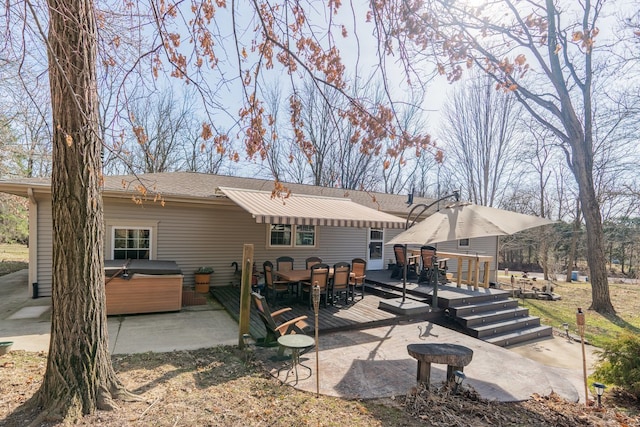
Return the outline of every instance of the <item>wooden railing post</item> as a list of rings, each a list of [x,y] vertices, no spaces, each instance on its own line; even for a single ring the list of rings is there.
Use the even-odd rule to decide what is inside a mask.
[[[238,345],[242,350],[245,345],[243,335],[249,333],[250,318],[251,290],[252,268],[253,264],[254,246],[253,244],[244,244],[243,248],[241,288],[240,299],[239,333]]]

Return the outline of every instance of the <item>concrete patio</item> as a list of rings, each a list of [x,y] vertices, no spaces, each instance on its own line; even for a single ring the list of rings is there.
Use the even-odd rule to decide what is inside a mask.
[[[511,401],[523,400],[535,393],[545,395],[553,391],[570,401],[585,400],[582,373],[582,356],[580,343],[557,336],[505,349],[459,333],[427,321],[417,321],[368,329],[323,334],[318,338],[320,393],[339,397],[366,399],[404,395],[416,384],[416,362],[407,352],[406,345],[413,343],[431,342],[460,344],[474,350],[473,360],[464,370],[467,377],[464,384],[471,386],[483,397],[490,400]],[[191,307],[175,313],[117,316],[110,317],[108,321],[110,349],[115,354],[153,351],[162,352],[238,344],[238,325],[216,301],[205,306]],[[27,295],[26,270],[0,277],[0,341],[14,341],[13,350],[48,351],[50,320],[50,298],[29,299]],[[301,357],[302,362],[312,368],[313,376],[306,378],[304,373],[295,388],[316,393],[316,351],[312,350]],[[277,349],[254,347],[255,355],[264,361],[274,377],[290,360],[276,360]],[[447,367],[443,365],[432,365],[432,384],[444,380]],[[592,348],[587,345],[587,360],[590,372],[595,360]],[[280,371],[280,379],[285,380],[286,368]]]

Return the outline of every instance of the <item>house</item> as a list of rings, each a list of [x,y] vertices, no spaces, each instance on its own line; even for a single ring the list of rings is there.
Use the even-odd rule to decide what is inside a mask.
[[[394,262],[393,249],[385,243],[404,229],[409,208],[405,196],[295,184],[287,184],[293,195],[289,198],[271,198],[275,182],[267,180],[184,172],[162,173],[105,177],[103,187],[105,226],[105,256],[107,260],[137,258],[175,261],[183,272],[185,285],[194,285],[194,271],[201,266],[212,266],[215,271],[212,277],[212,286],[228,285],[234,278],[233,262],[241,261],[244,243],[254,244],[255,264],[261,269],[262,262],[286,255],[294,257],[296,268],[302,268],[306,257],[319,256],[328,264],[360,257],[366,259],[370,270],[386,269],[389,262]],[[0,191],[29,198],[29,284],[38,283],[39,296],[51,295],[52,239],[52,222],[50,180],[43,177],[0,181]],[[495,257],[491,267],[493,280],[496,271],[497,237],[488,237],[455,242],[439,243],[437,249],[450,252],[465,251],[482,253]],[[415,198],[414,203],[431,203],[429,199]],[[142,184],[148,190],[145,196],[139,189]]]

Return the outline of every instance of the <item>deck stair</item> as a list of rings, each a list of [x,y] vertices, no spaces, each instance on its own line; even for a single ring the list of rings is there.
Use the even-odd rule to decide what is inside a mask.
[[[530,316],[528,309],[519,306],[519,301],[510,297],[510,293],[504,290],[492,288],[475,290],[465,285],[458,287],[452,283],[438,286],[438,307],[447,315],[447,320],[453,320],[460,331],[474,337],[501,346],[506,346],[552,335],[552,327],[541,325],[539,317]],[[390,273],[386,271],[367,271],[366,292],[377,295],[383,298],[397,298],[402,296],[402,281],[389,278]],[[430,303],[432,299],[433,287],[408,282],[406,288],[406,298]]]
[[[490,290],[493,291],[479,294],[472,293],[454,297],[440,299],[440,305],[447,308],[451,317],[463,327],[465,333],[469,335],[500,346],[506,346],[552,335],[552,327],[541,325],[539,317],[530,316],[527,308],[519,307],[518,301],[509,297],[507,292],[496,290]]]
[[[396,286],[390,285],[383,283],[378,282],[366,281],[366,293],[369,293],[377,295],[383,298],[402,298],[402,290]],[[411,290],[407,290],[405,295],[407,299],[410,299],[423,302],[427,302],[428,297],[422,294],[414,294]]]

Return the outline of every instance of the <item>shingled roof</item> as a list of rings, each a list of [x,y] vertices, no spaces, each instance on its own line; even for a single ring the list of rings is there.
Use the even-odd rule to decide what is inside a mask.
[[[202,202],[213,201],[218,201],[225,196],[217,188],[226,187],[266,191],[274,190],[274,180],[229,176],[187,172],[166,172],[149,174],[104,176],[103,195],[113,197],[129,197],[139,193],[137,186],[144,185],[151,194],[159,194],[168,202],[175,200],[185,201],[189,200]],[[331,197],[347,198],[359,204],[381,211],[404,217],[410,210],[406,203],[407,195],[397,195],[374,192],[342,189],[301,184],[285,183],[284,185],[294,193]],[[36,192],[50,192],[50,178],[22,178],[18,179],[0,181],[0,191],[27,197],[29,188]],[[414,203],[429,203],[434,200],[416,197]]]

